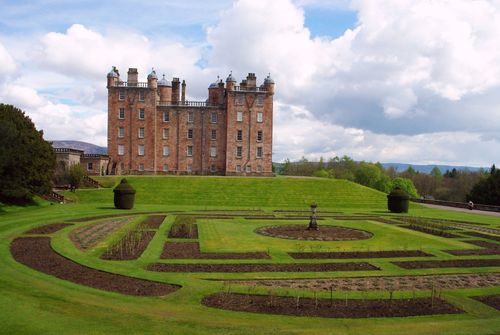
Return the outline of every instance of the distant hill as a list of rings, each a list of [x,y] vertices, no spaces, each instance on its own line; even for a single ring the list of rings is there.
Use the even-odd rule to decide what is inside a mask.
[[[73,149],[82,150],[86,153],[89,154],[107,154],[107,149],[108,148],[99,146],[89,143],[80,141],[64,140],[53,140],[55,141],[51,141],[53,147],[64,148],[69,148]]]
[[[456,170],[463,171],[477,172],[482,168],[476,167],[463,166],[441,165],[418,165],[403,163],[382,163],[382,166],[387,169],[387,168],[391,167],[395,168],[397,172],[402,172],[408,169],[409,166],[412,166],[414,170],[419,172],[426,173],[430,173],[434,167],[438,167],[443,174],[448,170],[450,171],[455,168]],[[481,169],[489,170],[486,167]]]

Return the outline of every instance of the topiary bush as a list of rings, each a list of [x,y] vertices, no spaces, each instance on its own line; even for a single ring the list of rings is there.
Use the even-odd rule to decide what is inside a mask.
[[[388,210],[394,213],[406,213],[408,212],[409,204],[409,200],[410,198],[407,193],[403,190],[397,187],[388,195],[387,194],[388,202]]]
[[[118,186],[113,190],[114,194],[114,202],[115,208],[120,209],[132,209],[134,204],[136,191],[127,181],[124,177]]]

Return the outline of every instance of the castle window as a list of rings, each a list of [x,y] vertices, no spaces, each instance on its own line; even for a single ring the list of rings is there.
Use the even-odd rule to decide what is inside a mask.
[[[187,156],[192,156],[193,154],[193,146],[187,146]]]
[[[118,130],[118,136],[119,138],[123,138],[125,135],[125,129],[123,127],[119,127]]]
[[[124,145],[118,145],[118,155],[123,156],[125,154],[125,150]]]
[[[142,171],[140,172],[144,171],[144,164],[142,163],[140,164],[139,165],[139,169],[138,167],[139,171]]]
[[[236,172],[239,173],[241,172],[241,165],[236,165]]]
[[[242,141],[242,136],[243,138],[242,134],[242,130],[237,130],[237,138],[236,140],[238,141]]]
[[[238,122],[242,122],[243,120],[243,112],[237,112],[237,120]]]
[[[188,129],[187,138],[189,139],[193,139],[193,129]]]
[[[93,169],[93,163],[92,162],[88,162],[87,165],[87,169],[88,171],[92,171]]]
[[[168,111],[164,111],[163,114],[163,121],[165,122],[169,122],[170,118],[169,120],[169,113]]]
[[[144,145],[140,144],[139,146],[138,144],[138,155],[140,156],[144,156],[144,154],[145,150]]]
[[[168,172],[169,170],[168,164],[164,164],[163,167],[163,172]]]
[[[251,165],[247,165],[246,167],[246,171],[244,172],[249,173],[251,172]]]
[[[217,148],[215,147],[211,147],[210,150],[210,156],[212,157],[216,157],[217,153]]]
[[[242,156],[242,146],[237,146],[236,149],[236,157],[241,158]]]
[[[217,123],[217,114],[216,112],[212,112],[211,115],[211,123]]]
[[[169,128],[163,128],[163,139],[168,139],[169,137]]]
[[[257,171],[255,172],[259,173],[262,173],[262,166],[260,165],[257,166]]]
[[[258,112],[257,115],[257,122],[261,122],[259,123],[263,122],[263,114],[262,112]]]
[[[187,172],[190,173],[192,172],[192,164],[188,164],[187,167]]]
[[[213,129],[211,131],[211,140],[216,140],[217,138],[217,130]]]
[[[144,138],[144,134],[145,134],[144,128],[138,128],[138,138]]]
[[[264,133],[260,130],[258,131],[257,132],[257,142],[262,142],[263,134]]]
[[[237,95],[236,98],[236,105],[243,105],[244,103],[244,96],[240,94],[241,95]]]
[[[163,146],[163,156],[169,156],[169,147],[167,146]]]
[[[125,108],[119,108],[118,118],[120,119],[124,119],[125,117]]]
[[[263,106],[264,99],[262,95],[258,95],[260,96],[257,96],[256,101],[256,105],[259,106]]]
[[[144,120],[145,116],[145,110],[144,108],[140,108],[139,111],[139,118],[140,120]]]
[[[263,152],[262,147],[257,147],[256,156],[258,158],[262,158]]]
[[[212,164],[210,169],[212,173],[216,172],[216,165],[214,164]]]
[[[194,121],[194,112],[189,112],[188,115],[188,121],[189,123],[193,123]]]
[[[139,101],[145,101],[145,91],[141,90],[139,92]]]
[[[125,92],[124,90],[120,90],[118,93],[118,100],[122,100],[121,101],[125,100]]]

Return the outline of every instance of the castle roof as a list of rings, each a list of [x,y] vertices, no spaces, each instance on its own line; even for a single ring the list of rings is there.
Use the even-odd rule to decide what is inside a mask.
[[[115,66],[113,66],[111,70],[107,75],[107,77],[112,77],[114,78],[118,77],[117,71]]]
[[[148,75],[147,79],[148,77],[148,80],[154,79],[158,79],[155,71],[153,67],[151,71],[152,72]]]
[[[271,77],[269,73],[268,75],[265,79],[264,82],[265,86],[267,84],[275,84],[274,80]]]
[[[232,76],[232,70],[226,80],[226,82],[236,82],[235,78]]]
[[[171,86],[170,82],[165,78],[165,74],[164,73],[162,79],[158,81],[158,86]]]

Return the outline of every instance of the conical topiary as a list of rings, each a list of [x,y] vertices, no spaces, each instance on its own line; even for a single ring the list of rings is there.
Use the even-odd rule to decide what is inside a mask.
[[[388,202],[388,210],[394,213],[406,213],[408,212],[409,204],[409,200],[410,198],[406,192],[402,189],[398,187],[396,187],[388,196],[387,194]]]
[[[132,209],[134,204],[136,191],[127,181],[124,177],[118,186],[115,187],[113,191],[114,193],[114,202],[115,208],[120,209]]]

